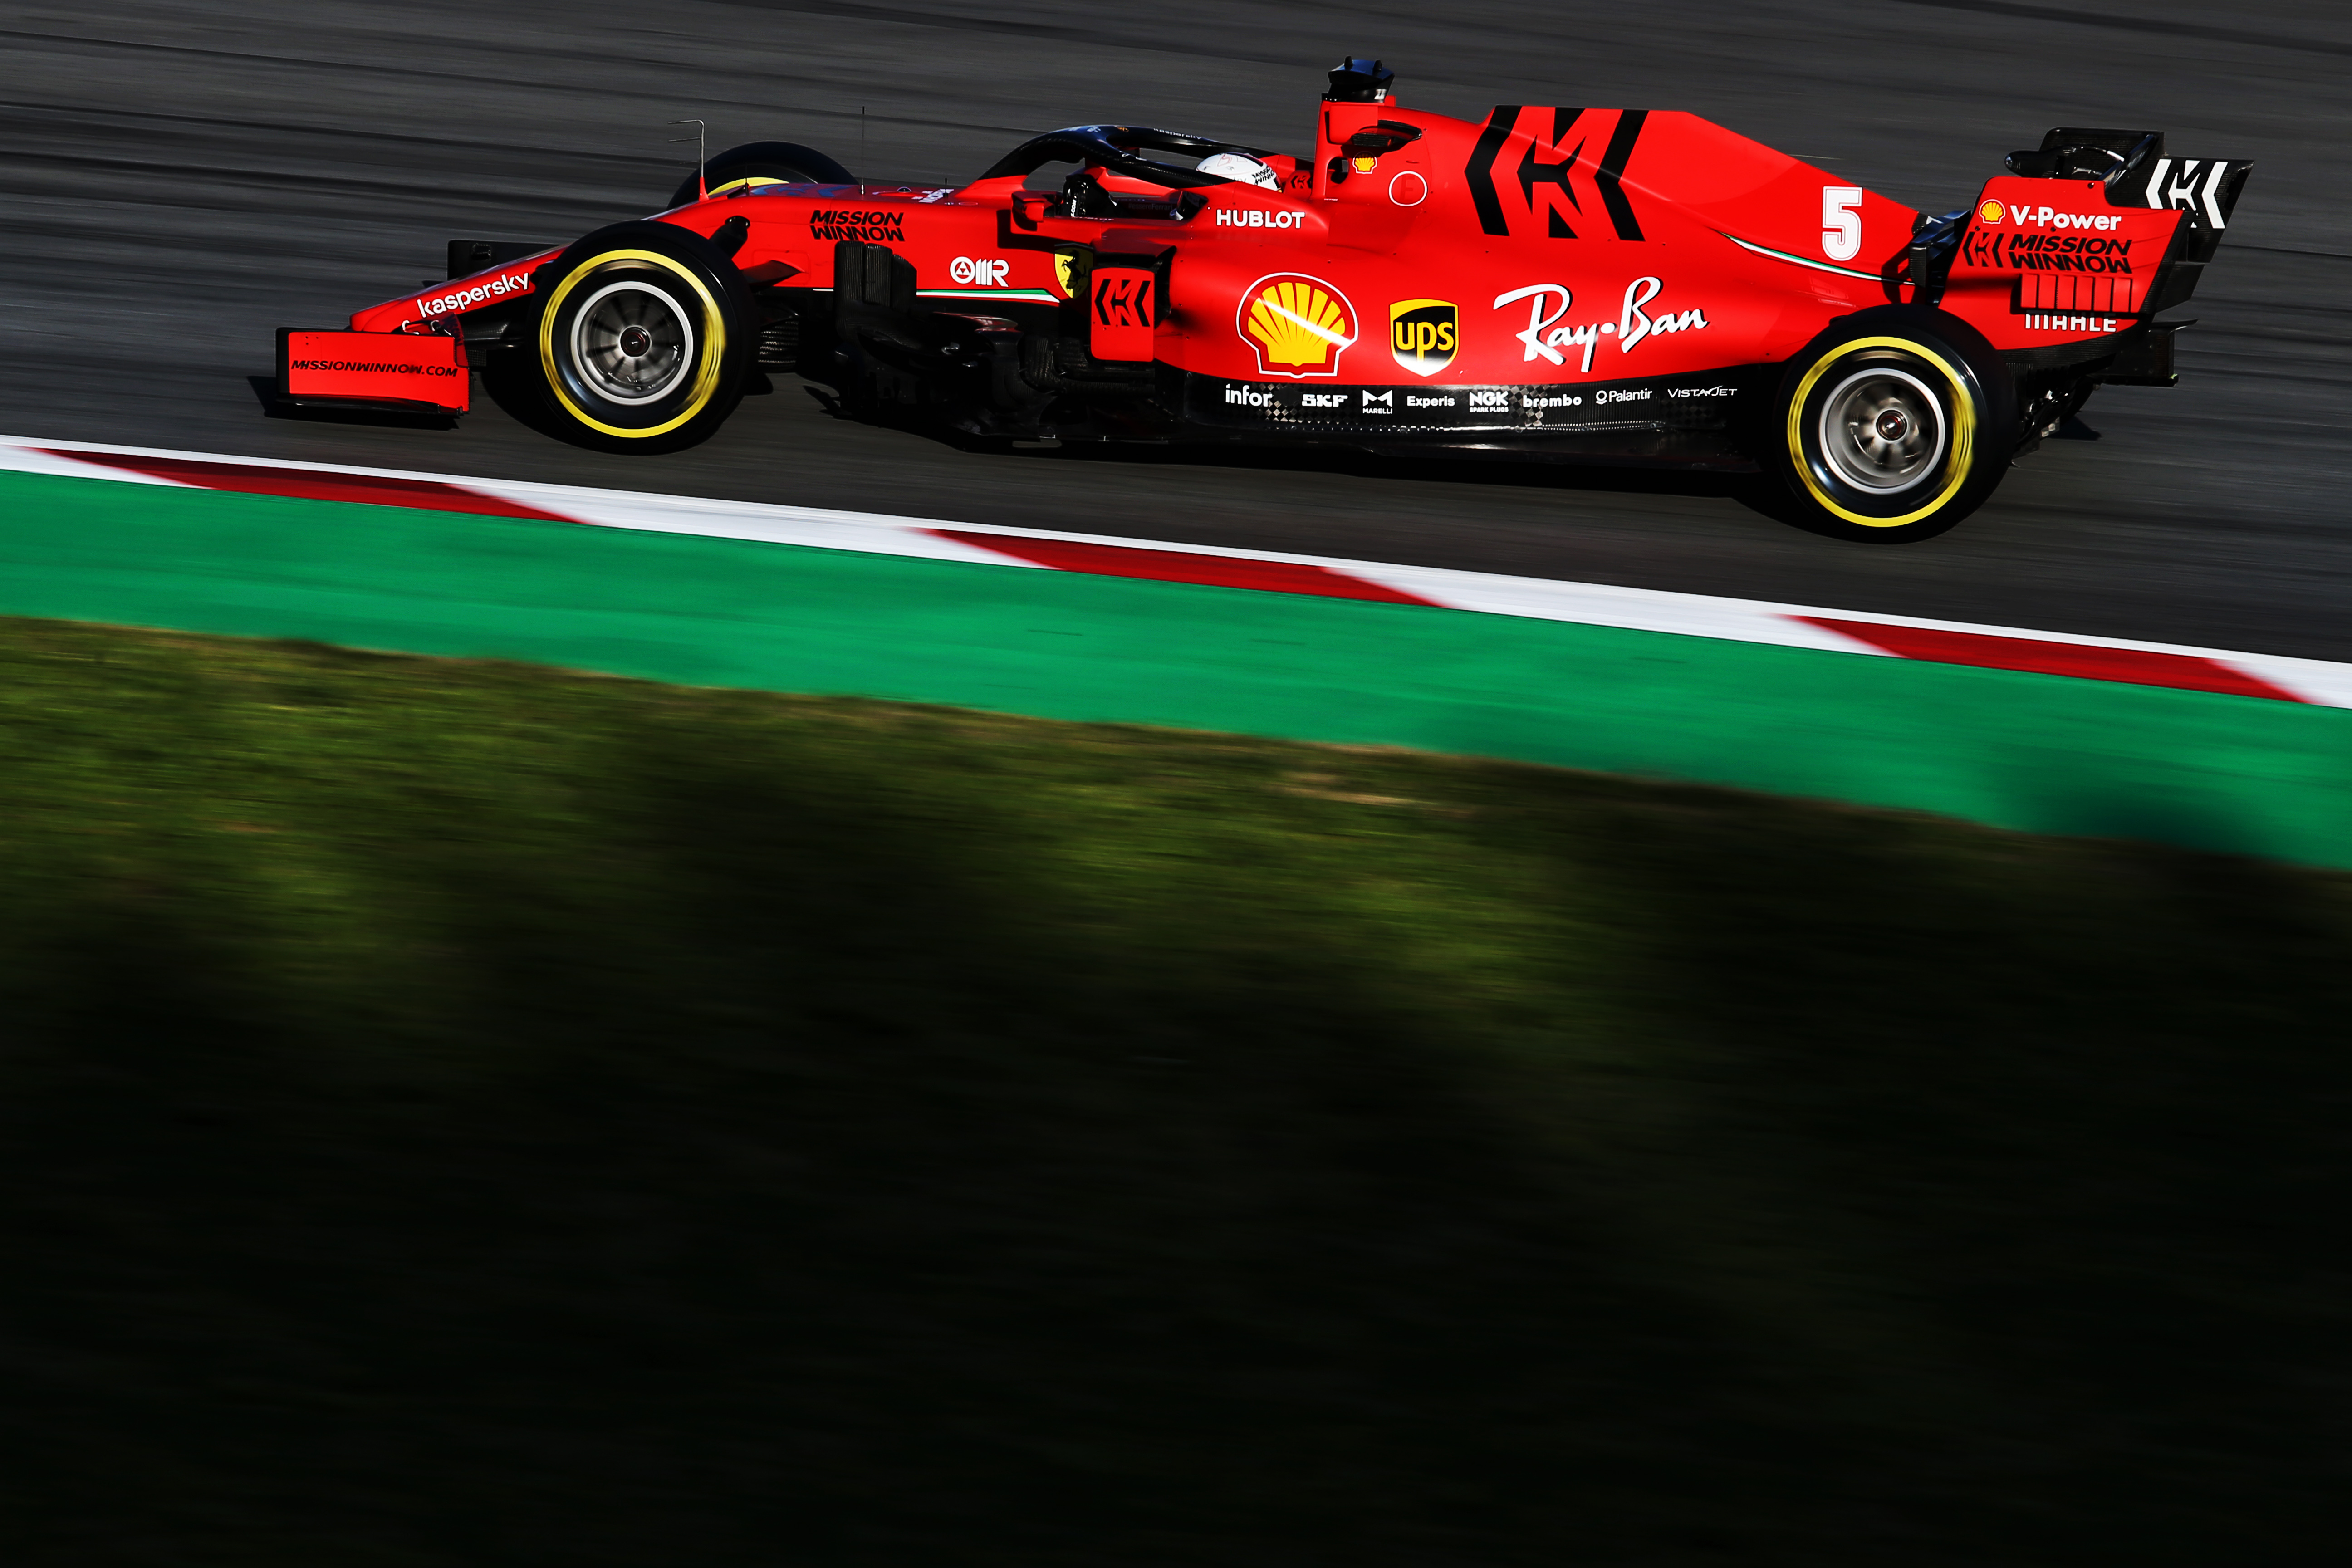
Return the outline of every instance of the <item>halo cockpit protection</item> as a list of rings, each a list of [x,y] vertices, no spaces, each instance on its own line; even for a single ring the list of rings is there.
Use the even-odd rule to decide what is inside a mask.
[[[1223,444],[1704,468],[1738,477],[1793,523],[1848,538],[1920,540],[1950,527],[1988,496],[2013,459],[2063,427],[2101,385],[2172,385],[2175,321],[2231,223],[2249,163],[2170,154],[2157,131],[2058,128],[1937,218],[1682,110],[1507,104],[1463,119],[1402,104],[1382,61],[1350,55],[1330,70],[1310,127],[1285,152],[1141,124],[1083,123],[1030,138],[961,184],[863,182],[815,149],[766,141],[718,153],[663,210],[562,244],[453,241],[448,281],[357,311],[346,329],[283,334],[279,395],[289,404],[464,413],[475,369],[487,394],[531,426],[605,451],[668,452],[706,438],[770,373],[798,372],[844,416],[999,441]]]

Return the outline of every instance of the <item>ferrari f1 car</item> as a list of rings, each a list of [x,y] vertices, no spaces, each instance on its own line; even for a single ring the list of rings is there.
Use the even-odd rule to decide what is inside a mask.
[[[706,161],[660,213],[559,246],[451,241],[448,281],[356,312],[345,331],[279,332],[280,395],[289,403],[466,410],[474,368],[502,404],[576,443],[619,451],[668,452],[709,437],[758,376],[788,370],[824,385],[846,416],[933,423],[978,438],[1328,445],[1381,452],[1693,466],[1752,474],[1771,509],[1823,531],[1885,541],[1939,533],[1986,500],[2006,470],[2106,384],[2172,385],[2175,322],[2158,317],[2189,299],[2231,218],[2250,163],[2168,155],[2160,132],[2054,129],[1957,212],[1932,217],[1684,111],[1505,106],[1477,122],[1404,108],[1380,62],[1349,59],[1332,72],[1303,156],[1148,128],[1090,124],[1034,137],[960,188],[863,184],[830,158],[793,143],[751,143]]]

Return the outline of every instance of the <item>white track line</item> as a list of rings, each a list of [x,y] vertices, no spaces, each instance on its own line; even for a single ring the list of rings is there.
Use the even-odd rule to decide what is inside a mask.
[[[2314,705],[2352,708],[2352,664],[1859,611],[1311,555],[776,504],[101,444],[0,437],[0,470],[169,485],[178,483],[70,457],[79,452],[394,480],[455,488],[594,526],[1008,566],[1035,567],[1040,563],[941,535],[940,531],[1316,567],[1464,611],[1881,657],[1900,657],[1811,621],[1808,617],[2207,660],[2239,669]]]

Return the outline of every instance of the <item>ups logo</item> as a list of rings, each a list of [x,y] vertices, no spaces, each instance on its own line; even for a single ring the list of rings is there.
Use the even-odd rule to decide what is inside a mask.
[[[1445,370],[1455,358],[1459,338],[1458,311],[1454,302],[1431,300],[1410,300],[1391,305],[1391,353],[1398,365],[1423,378]]]

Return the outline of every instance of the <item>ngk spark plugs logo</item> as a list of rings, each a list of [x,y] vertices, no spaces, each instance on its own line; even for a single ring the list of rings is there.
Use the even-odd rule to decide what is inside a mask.
[[[1652,312],[1647,309],[1664,289],[1662,280],[1654,276],[1634,279],[1624,290],[1618,321],[1561,325],[1572,304],[1573,293],[1567,286],[1552,283],[1531,285],[1496,296],[1492,308],[1499,310],[1524,300],[1528,306],[1528,327],[1514,335],[1524,344],[1523,363],[1543,359],[1555,365],[1565,365],[1565,351],[1580,351],[1580,374],[1591,374],[1601,338],[1613,337],[1622,354],[1654,336],[1706,329],[1710,325],[1701,307]]]
[[[1340,355],[1359,338],[1358,316],[1343,294],[1327,282],[1308,276],[1286,273],[1265,276],[1244,290],[1237,311],[1236,331],[1255,351],[1261,374],[1298,378],[1337,376]]]
[[[1432,376],[1446,369],[1454,360],[1459,342],[1458,310],[1453,302],[1432,300],[1410,300],[1392,303],[1390,310],[1391,354],[1398,365],[1420,376]]]

